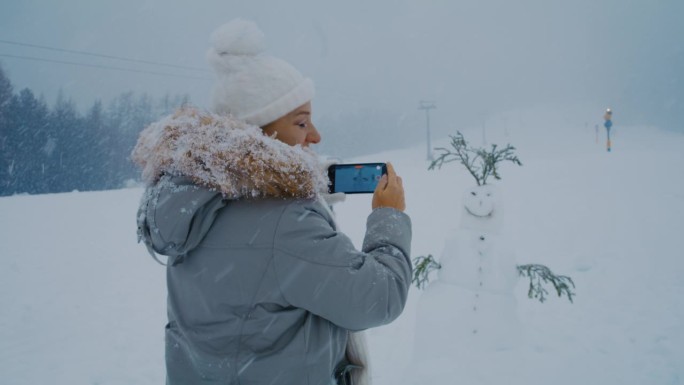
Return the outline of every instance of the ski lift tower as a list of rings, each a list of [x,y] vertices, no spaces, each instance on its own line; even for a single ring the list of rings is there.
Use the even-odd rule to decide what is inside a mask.
[[[420,104],[418,110],[426,110],[426,116],[427,138],[427,157],[428,161],[433,161],[430,132],[430,118],[429,113],[430,109],[435,109],[436,107],[434,101],[422,101],[421,99]]]

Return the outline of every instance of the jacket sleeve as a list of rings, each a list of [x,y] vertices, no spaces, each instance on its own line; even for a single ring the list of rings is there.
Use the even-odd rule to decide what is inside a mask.
[[[336,230],[330,214],[319,202],[306,204],[293,203],[284,212],[277,229],[274,242],[274,267],[281,291],[285,299],[294,306],[303,308],[334,323],[339,326],[351,330],[360,330],[389,323],[400,315],[405,305],[411,281],[412,268],[410,258],[411,226],[410,218],[402,212],[391,208],[378,208],[369,215],[362,251],[358,251],[346,235]]]

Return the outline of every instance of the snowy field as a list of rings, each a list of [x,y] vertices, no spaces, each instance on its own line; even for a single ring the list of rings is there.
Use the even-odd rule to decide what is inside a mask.
[[[499,186],[505,201],[504,231],[511,240],[517,263],[541,263],[572,277],[577,285],[575,303],[553,296],[543,304],[527,298],[526,282],[520,279],[515,294],[523,341],[516,349],[455,356],[436,364],[436,368],[457,368],[459,374],[442,377],[439,384],[635,384],[679,384],[684,382],[684,190],[684,135],[643,127],[614,127],[613,152],[606,152],[603,132],[597,143],[593,126],[560,122],[556,128],[527,128],[508,122],[505,130],[489,128],[486,140],[514,145],[524,166],[504,165]],[[143,246],[136,243],[135,213],[142,189],[125,190],[0,198],[0,339],[0,384],[164,384],[163,331],[165,323],[165,270],[150,258]],[[404,180],[407,197],[407,212],[414,222],[413,256],[440,253],[446,238],[458,230],[461,193],[475,181],[456,163],[428,172],[424,144],[357,159],[363,161],[391,161]],[[416,311],[422,292],[413,287],[405,313],[392,324],[368,331],[375,385],[408,385],[411,371],[416,320],[420,316]],[[335,208],[341,228],[360,246],[371,196],[352,196]],[[474,145],[482,144],[482,130],[472,128],[462,132]],[[450,313],[450,304],[445,302],[443,312]],[[435,146],[447,145],[443,138]]]

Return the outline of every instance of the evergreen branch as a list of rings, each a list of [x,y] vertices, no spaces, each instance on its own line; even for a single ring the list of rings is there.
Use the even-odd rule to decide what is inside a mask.
[[[413,274],[412,283],[414,283],[418,289],[423,289],[429,282],[429,275],[431,271],[440,269],[441,265],[433,259],[432,255],[428,255],[427,257],[423,256],[420,256],[413,259],[414,266]]]
[[[470,150],[461,132],[457,131],[457,135],[449,135],[451,139],[451,145],[453,149],[440,148],[436,148],[436,150],[442,151],[442,154],[432,162],[428,169],[431,170],[436,167],[441,168],[443,164],[458,160],[464,165],[471,175],[475,178],[478,185],[481,185],[480,178],[477,172],[479,171],[477,166],[474,165],[479,155]],[[476,154],[473,159],[469,158],[471,153]],[[450,156],[454,158],[447,161]]]
[[[526,265],[518,265],[517,268],[519,275],[528,277],[530,281],[528,292],[528,298],[538,298],[540,302],[544,302],[548,293],[542,284],[550,282],[554,287],[560,298],[564,293],[572,304],[574,294],[571,290],[570,285],[575,288],[573,280],[568,276],[556,275],[546,266],[537,264],[528,264]]]
[[[476,181],[478,186],[486,184],[488,177],[493,176],[497,181],[501,179],[497,168],[498,164],[504,161],[509,161],[521,166],[522,164],[514,152],[516,148],[508,144],[504,149],[498,149],[497,145],[493,144],[490,151],[482,148],[476,148],[469,146],[462,133],[458,131],[456,135],[450,135],[451,141],[451,149],[441,147],[434,149],[442,153],[429,165],[429,170],[436,168],[440,168],[445,164],[458,160],[467,170]]]

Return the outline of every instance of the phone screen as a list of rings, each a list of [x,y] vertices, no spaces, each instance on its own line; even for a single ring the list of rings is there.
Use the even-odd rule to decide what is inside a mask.
[[[373,193],[382,175],[387,173],[386,163],[362,163],[358,164],[336,164],[329,167],[329,176],[331,183],[329,191],[332,193],[341,192],[349,194],[360,193]]]

